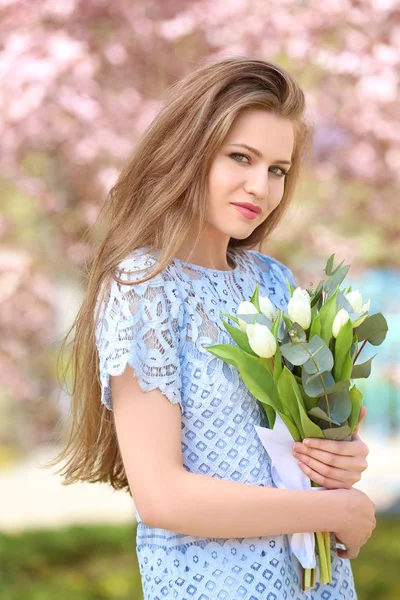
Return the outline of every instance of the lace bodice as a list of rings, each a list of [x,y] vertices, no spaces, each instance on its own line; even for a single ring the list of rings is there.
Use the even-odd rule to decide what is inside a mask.
[[[249,300],[258,281],[261,295],[268,296],[276,308],[287,309],[288,293],[285,278],[295,285],[291,271],[277,260],[256,251],[235,249],[228,251],[236,266],[230,271],[213,270],[175,259],[160,273],[148,281],[130,286],[112,281],[101,304],[96,324],[96,340],[99,356],[101,391],[101,401],[112,411],[110,375],[122,374],[127,363],[131,366],[143,391],[159,389],[171,403],[179,403],[181,414],[181,443],[184,469],[191,472],[253,485],[273,487],[269,458],[256,433],[254,425],[268,427],[268,420],[259,402],[246,388],[237,369],[214,356],[202,346],[218,343],[234,343],[223,325],[221,313],[235,314],[240,301]],[[137,550],[145,600],[168,597],[178,599],[217,600],[306,598],[300,587],[300,567],[290,553],[286,535],[242,539],[200,538],[146,526],[135,508],[138,523]],[[349,561],[339,559],[332,544],[334,586],[322,586],[309,597],[331,600],[356,598]],[[158,253],[146,247],[135,251],[119,264],[118,278],[127,282],[135,281],[155,265]]]

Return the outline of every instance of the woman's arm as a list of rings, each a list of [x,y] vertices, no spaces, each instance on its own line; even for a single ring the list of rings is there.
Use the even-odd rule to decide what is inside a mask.
[[[355,547],[362,545],[370,534],[374,525],[374,505],[364,493],[355,489],[311,491],[285,490],[230,481],[186,471],[183,466],[181,447],[181,415],[178,404],[172,405],[157,388],[147,393],[141,390],[129,365],[122,375],[111,377],[112,394],[115,423],[119,446],[132,495],[143,522],[151,526],[193,536],[226,538],[264,536],[286,533],[322,531],[333,531],[343,543]]]
[[[326,531],[338,531],[348,518],[347,490],[325,491],[304,491],[280,489],[235,482],[183,471],[175,471],[170,481],[165,482],[166,487],[152,515],[148,516],[148,525],[194,536],[207,537],[236,538],[274,535],[301,532]]]

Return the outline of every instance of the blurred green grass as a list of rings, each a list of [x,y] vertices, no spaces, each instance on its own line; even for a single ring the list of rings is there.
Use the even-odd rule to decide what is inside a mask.
[[[0,533],[0,600],[110,600],[142,600],[142,590],[135,548],[136,526],[124,526],[75,526],[57,530],[32,530],[16,535]],[[368,542],[362,549],[357,559],[351,560],[359,600],[397,600],[400,596],[400,517],[377,515],[377,526]]]

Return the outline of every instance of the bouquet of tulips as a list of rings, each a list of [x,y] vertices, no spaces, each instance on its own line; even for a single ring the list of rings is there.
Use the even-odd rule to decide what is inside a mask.
[[[363,396],[352,380],[369,377],[373,357],[362,363],[355,364],[367,342],[377,347],[384,341],[388,329],[386,320],[381,313],[369,314],[370,302],[363,304],[360,291],[352,291],[352,287],[340,288],[350,266],[333,266],[334,258],[333,254],[328,260],[325,268],[326,280],[319,282],[314,290],[312,283],[308,289],[294,288],[286,278],[290,298],[286,311],[276,310],[269,298],[260,296],[258,283],[251,298],[240,303],[236,316],[220,313],[236,323],[236,327],[223,320],[224,326],[236,344],[217,344],[205,347],[211,353],[237,368],[247,388],[261,404],[268,418],[270,429],[286,426],[285,432],[295,441],[301,441],[307,437],[349,441],[358,421]],[[302,589],[307,590],[314,587],[317,580],[316,565],[317,547],[319,562],[319,582],[332,583],[330,547],[330,532],[312,534],[292,534],[312,536],[312,560],[304,560],[297,554],[302,566]],[[307,479],[310,488],[321,487]]]

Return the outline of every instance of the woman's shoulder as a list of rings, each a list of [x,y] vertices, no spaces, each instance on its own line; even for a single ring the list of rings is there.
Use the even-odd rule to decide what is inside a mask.
[[[130,280],[139,279],[151,273],[156,268],[157,258],[155,252],[147,247],[141,247],[135,249],[125,256],[118,264],[116,270],[116,274],[122,279],[126,278]]]
[[[254,250],[248,250],[247,252],[252,256],[255,264],[264,272],[266,271],[271,273],[281,279],[285,283],[287,278],[292,286],[296,286],[293,274],[290,268],[285,265],[284,263],[273,257]]]

